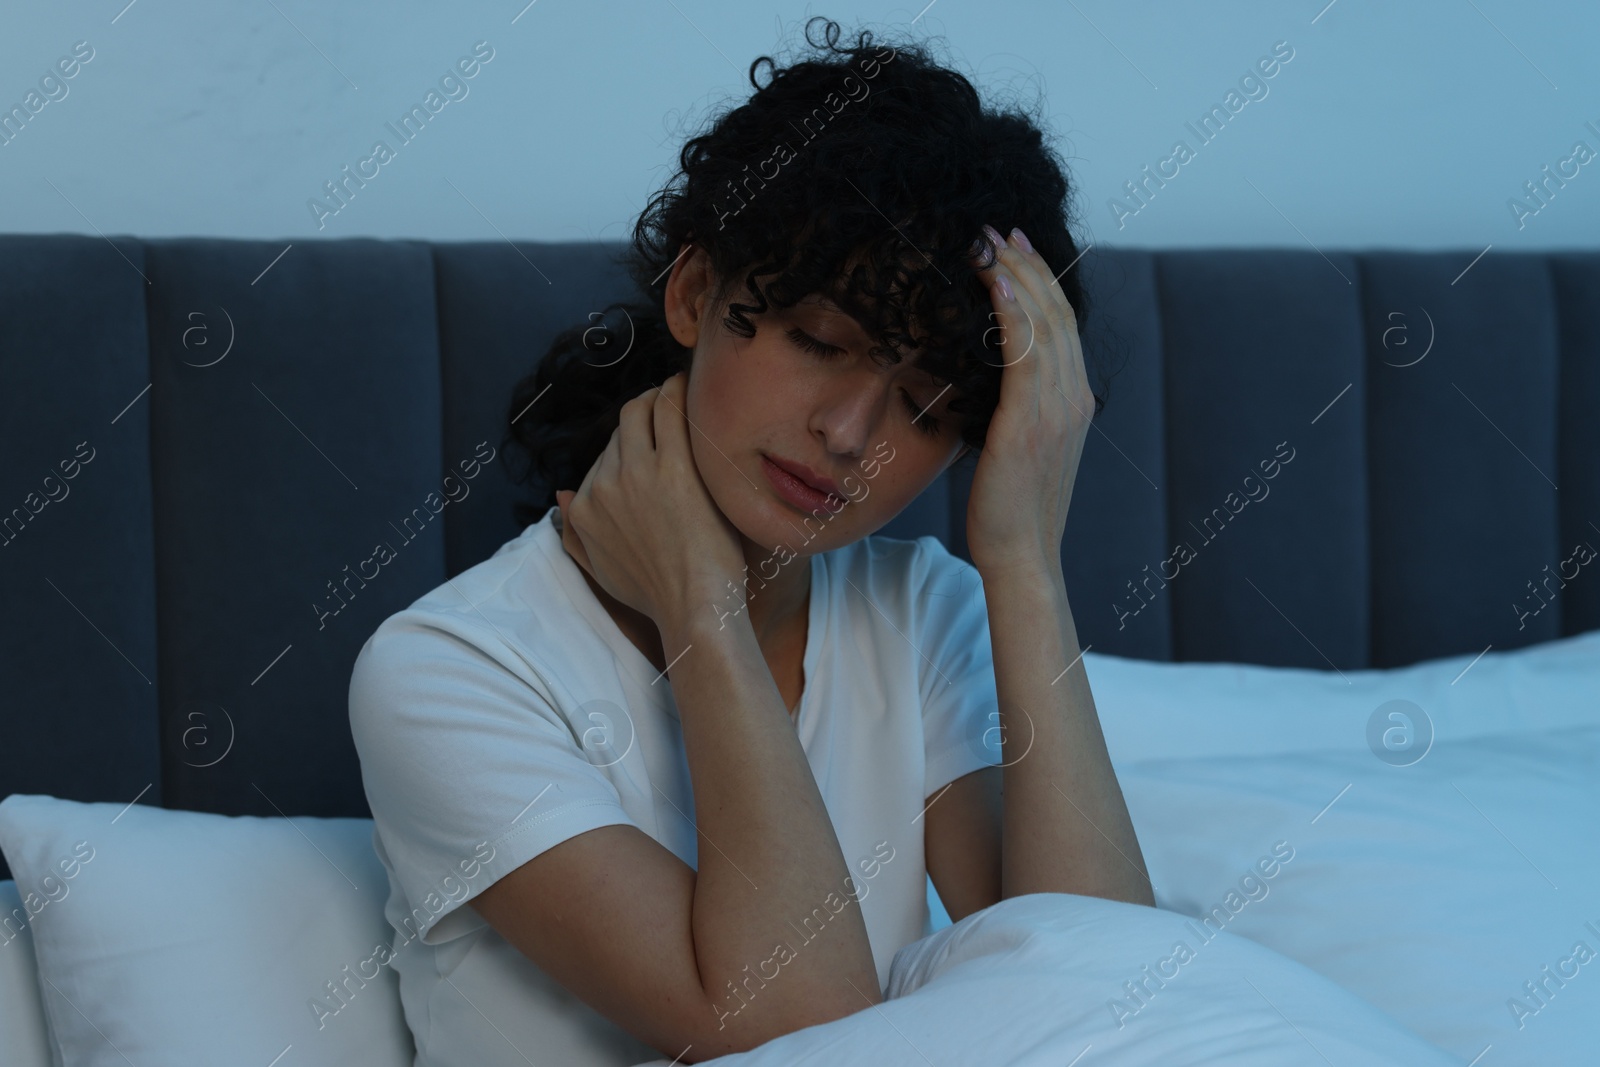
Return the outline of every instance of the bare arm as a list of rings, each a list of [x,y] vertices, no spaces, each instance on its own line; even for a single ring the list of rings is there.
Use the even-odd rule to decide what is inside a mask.
[[[850,872],[803,750],[745,615],[719,630],[713,613],[684,611],[660,629],[688,756],[699,836],[697,872],[633,826],[605,826],[556,845],[494,884],[471,902],[491,925],[550,975],[624,1029],[669,1056],[692,1062],[750,1048],[788,1032],[853,1013],[883,1000],[863,918],[845,880]]]
[[[668,658],[687,648],[670,674],[682,716],[700,834],[699,869],[693,904],[694,942],[707,997],[731,1009],[742,1003],[727,986],[746,982],[750,973],[779,974],[751,1000],[738,1017],[751,1045],[783,1033],[850,1014],[883,1000],[863,916],[849,891],[854,884],[813,773],[746,616],[720,630],[711,612],[701,611],[670,623],[662,637]],[[766,965],[780,943],[796,950]],[[800,940],[820,926],[821,933],[811,941]]]
[[[1000,322],[1004,358],[1000,402],[991,420],[968,496],[967,547],[984,583],[1004,753],[1001,870],[1002,899],[1035,892],[1077,893],[1151,905],[1154,899],[1135,834],[1105,746],[1065,588],[1060,554],[1069,506],[1097,399],[1088,384],[1076,313],[1059,280],[1077,260],[1056,273],[1019,229],[1006,238],[986,225],[990,256],[981,248],[973,254]],[[1070,239],[1057,250],[1071,251]]]
[[[1035,892],[1075,893],[1155,906],[1147,871],[1106,747],[1083,662],[1060,565],[1039,572],[1031,569],[984,573],[1005,764],[1001,871],[1002,899]]]
[[[996,766],[986,766],[962,776],[926,799],[925,836],[926,869],[953,924],[973,913],[1001,901],[1001,842],[1003,811],[1003,768]]]

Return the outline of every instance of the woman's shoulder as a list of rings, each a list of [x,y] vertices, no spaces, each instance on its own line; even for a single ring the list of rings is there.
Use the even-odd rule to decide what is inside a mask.
[[[487,558],[444,581],[383,619],[366,640],[356,656],[353,681],[483,669],[527,673],[531,663],[539,659],[533,650],[546,644],[550,635],[572,631],[571,623],[551,616],[567,602],[538,545],[531,526]]]

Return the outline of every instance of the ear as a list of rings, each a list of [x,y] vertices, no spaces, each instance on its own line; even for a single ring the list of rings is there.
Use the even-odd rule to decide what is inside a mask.
[[[704,318],[714,280],[710,267],[710,256],[699,246],[686,243],[685,248],[694,250],[685,258],[680,251],[680,258],[674,265],[665,290],[663,310],[668,329],[678,343],[689,350],[694,349],[704,325]]]

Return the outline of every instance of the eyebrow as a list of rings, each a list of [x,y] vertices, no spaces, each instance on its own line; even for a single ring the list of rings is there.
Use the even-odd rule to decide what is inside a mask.
[[[800,309],[819,310],[837,315],[848,323],[851,329],[860,336],[872,340],[864,325],[827,296],[813,293],[801,299],[794,307]]]
[[[811,293],[801,299],[795,307],[811,307],[837,314],[849,322],[860,335],[870,338],[864,326],[835,302],[831,297],[820,293]],[[909,356],[905,358],[911,370],[927,378],[932,385],[939,386],[932,373],[925,368],[917,364]],[[941,386],[943,390],[954,386]]]
[[[817,293],[811,293],[799,300],[799,305],[814,307],[848,316],[840,305],[830,297]]]

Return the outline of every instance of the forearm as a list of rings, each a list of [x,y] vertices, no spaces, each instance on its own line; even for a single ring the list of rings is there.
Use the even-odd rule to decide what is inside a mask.
[[[990,628],[1003,749],[1002,899],[1037,892],[1073,893],[1153,905],[1154,900],[1142,854],[1108,754],[1092,696],[1060,567],[1056,565],[983,574]]]
[[[703,986],[719,1017],[712,1029],[740,1034],[744,1048],[792,1030],[843,1016],[880,1001],[876,970],[860,907],[851,895],[849,872],[816,780],[746,616],[722,626],[709,612],[699,619],[690,611],[661,630],[691,776],[700,839],[691,931]]]

